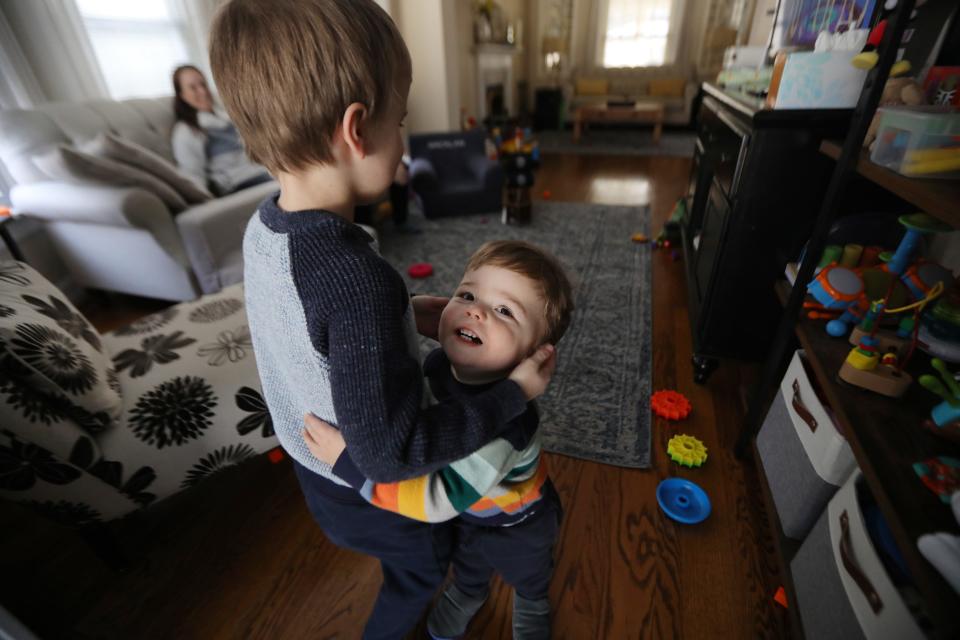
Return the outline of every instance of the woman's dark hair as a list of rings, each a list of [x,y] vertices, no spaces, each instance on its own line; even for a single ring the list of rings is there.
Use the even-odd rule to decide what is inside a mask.
[[[175,94],[174,101],[174,108],[176,119],[184,122],[194,129],[198,131],[202,132],[198,122],[198,110],[186,102],[181,96],[182,91],[180,81],[180,76],[184,71],[193,70],[202,75],[202,72],[196,67],[192,65],[181,65],[174,70],[172,78],[173,86]]]

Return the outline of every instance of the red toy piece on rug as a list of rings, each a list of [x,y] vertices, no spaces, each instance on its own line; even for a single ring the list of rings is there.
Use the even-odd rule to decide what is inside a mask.
[[[661,390],[654,393],[651,397],[650,402],[653,412],[659,416],[669,420],[680,420],[685,418],[692,412],[692,405],[684,395],[674,390]]]
[[[433,273],[433,266],[429,263],[414,263],[408,269],[408,273],[411,278],[425,278],[431,276]]]

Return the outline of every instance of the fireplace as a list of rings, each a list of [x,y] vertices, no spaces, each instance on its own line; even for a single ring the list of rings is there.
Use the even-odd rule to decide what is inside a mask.
[[[485,91],[485,101],[484,117],[490,116],[495,118],[507,116],[508,113],[505,102],[505,95],[503,82],[494,84],[487,85]]]
[[[476,101],[475,109],[478,120],[482,121],[492,116],[501,117],[516,113],[513,67],[513,57],[516,52],[514,46],[491,44],[481,44],[474,49],[477,69]]]

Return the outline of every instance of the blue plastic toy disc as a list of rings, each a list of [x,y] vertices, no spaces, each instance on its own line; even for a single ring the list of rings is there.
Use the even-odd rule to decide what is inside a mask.
[[[708,496],[697,484],[682,478],[669,478],[662,481],[657,487],[656,494],[659,505],[669,518],[685,524],[696,524],[703,521],[711,514],[711,504]]]

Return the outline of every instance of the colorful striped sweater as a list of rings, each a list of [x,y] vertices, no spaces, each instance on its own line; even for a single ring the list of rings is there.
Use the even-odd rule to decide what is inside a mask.
[[[402,277],[376,251],[371,237],[355,224],[323,210],[282,211],[275,195],[265,199],[247,227],[243,245],[246,310],[264,396],[280,444],[296,462],[338,484],[349,485],[309,452],[303,437],[303,415],[308,411],[339,428],[357,465],[367,476],[385,483],[410,478],[445,467],[501,435],[501,429],[528,409],[522,389],[514,382],[506,379],[463,402],[438,403],[422,408],[425,389],[413,311]]]
[[[545,465],[540,458],[541,443],[538,412],[532,401],[525,412],[510,422],[501,436],[469,455],[429,474],[403,481],[390,483],[374,482],[364,477],[352,462],[349,452],[345,450],[333,467],[334,473],[351,484],[373,505],[413,519],[428,522],[441,522],[460,516],[465,520],[488,526],[511,526],[530,516],[549,487]],[[452,374],[449,361],[441,349],[436,349],[424,360],[424,370],[434,395],[440,402],[451,399],[459,401],[484,392],[490,385],[466,385],[457,381]]]

